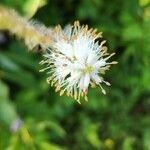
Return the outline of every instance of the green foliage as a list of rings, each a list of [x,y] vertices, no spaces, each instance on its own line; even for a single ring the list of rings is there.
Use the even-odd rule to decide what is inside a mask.
[[[0,149],[9,150],[25,150],[29,149],[46,150],[63,150],[67,149],[76,150],[89,150],[93,149],[98,150],[150,150],[150,97],[150,44],[150,0],[128,0],[124,1],[118,0],[111,1],[107,0],[77,0],[38,1],[39,3],[34,4],[34,0],[28,0],[24,1],[18,0],[1,0],[0,3],[14,8],[21,13],[29,17],[34,14],[34,18],[44,23],[49,26],[59,24],[64,25],[78,19],[83,23],[89,24],[92,27],[96,27],[99,31],[103,31],[103,37],[107,40],[107,44],[112,51],[116,51],[116,55],[115,59],[120,63],[106,73],[105,77],[112,83],[112,87],[104,87],[107,91],[107,95],[102,95],[100,89],[90,89],[89,94],[89,102],[83,102],[81,106],[66,96],[59,97],[54,91],[46,82],[47,75],[38,72],[41,66],[37,63],[42,59],[40,54],[29,53],[23,43],[12,38],[8,33],[0,32]],[[25,127],[20,129],[17,133],[10,132],[10,127],[16,118],[21,118]]]
[[[44,6],[47,2],[47,0],[24,0],[26,1],[18,0],[2,0],[1,2],[2,4],[11,8],[11,7],[18,10],[19,12],[27,16],[28,17],[32,17],[40,7]]]

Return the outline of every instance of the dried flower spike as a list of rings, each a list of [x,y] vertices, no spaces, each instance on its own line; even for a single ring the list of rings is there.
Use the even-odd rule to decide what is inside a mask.
[[[101,85],[103,82],[110,87],[110,83],[104,80],[101,76],[105,71],[109,69],[110,65],[118,63],[116,61],[110,62],[106,61],[116,53],[111,54],[107,53],[107,47],[102,45],[107,41],[102,41],[100,44],[95,40],[102,37],[102,33],[98,33],[93,29],[88,29],[87,25],[80,26],[79,21],[75,21],[73,26],[69,25],[63,31],[60,26],[56,26],[53,30],[53,44],[44,54],[44,60],[40,64],[46,64],[46,67],[39,71],[45,71],[46,69],[49,76],[47,79],[48,83],[56,88],[56,92],[60,91],[60,96],[66,93],[67,95],[72,97],[80,103],[80,98],[83,97],[87,102],[88,98],[87,96],[89,85],[93,87],[99,86],[104,94],[107,94]]]

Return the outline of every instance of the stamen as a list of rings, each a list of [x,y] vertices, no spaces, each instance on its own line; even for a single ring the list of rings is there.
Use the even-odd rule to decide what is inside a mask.
[[[102,33],[101,32],[97,34],[95,33],[93,37],[95,38],[93,39],[97,39],[102,37]]]
[[[64,35],[63,39],[68,42],[69,41],[66,35]]]
[[[102,50],[106,52],[107,52],[108,48],[105,46],[104,46],[100,49]]]
[[[103,81],[105,80],[101,81],[104,82],[107,86],[111,86],[111,84],[107,81]]]
[[[103,94],[106,95],[106,92],[103,88],[99,82],[99,85],[101,89]]]
[[[64,90],[61,90],[60,92],[60,96],[62,96],[64,94]]]
[[[92,88],[96,88],[96,83],[94,82],[90,82]]]
[[[77,101],[81,102],[80,101],[81,91],[79,88],[79,92]]]
[[[77,35],[73,35],[72,38],[74,40],[78,39],[77,38]]]
[[[88,25],[84,25],[86,26],[82,29],[83,35],[86,35],[88,32]]]
[[[106,42],[106,40],[103,40],[100,45],[100,47],[104,45]]]
[[[105,63],[108,64],[118,64],[118,62],[116,61],[112,61],[114,62]]]
[[[74,99],[77,100],[77,91],[75,91],[74,95]]]
[[[41,65],[42,65],[46,62],[43,60],[38,63]]]
[[[112,53],[112,54],[105,58],[104,59],[105,61],[109,59],[111,57],[117,53]]]
[[[74,23],[74,27],[78,27],[79,29],[80,25],[80,22],[79,21],[75,21]]]
[[[88,101],[88,98],[85,94],[84,100],[85,98],[85,101]]]
[[[43,72],[48,69],[52,67],[50,66],[47,67],[43,69],[39,70],[39,72]]]
[[[53,83],[55,82],[51,81],[51,87],[55,84]]]
[[[84,92],[82,90],[81,92],[81,97],[85,96],[84,95]]]
[[[113,61],[112,64],[118,64],[118,62],[117,61]]]
[[[58,33],[59,32],[61,31],[61,27],[62,26],[58,25],[54,28],[54,32]]]
[[[80,104],[82,103],[78,100],[76,101]]]
[[[88,89],[84,89],[83,91],[84,95],[87,95],[88,91]]]
[[[47,80],[47,81],[49,84],[52,79],[52,77],[48,77]]]
[[[57,86],[55,90],[55,92],[58,92],[60,90],[60,86]]]

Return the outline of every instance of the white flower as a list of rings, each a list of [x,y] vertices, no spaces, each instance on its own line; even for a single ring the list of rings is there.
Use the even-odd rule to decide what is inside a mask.
[[[101,76],[106,70],[108,70],[111,64],[115,64],[118,63],[114,61],[112,62],[107,62],[108,59],[116,53],[110,54],[107,53],[107,47],[103,46],[106,41],[100,43],[96,39],[101,37],[101,33],[96,34],[96,30],[88,29],[88,26],[80,26],[78,21],[76,21],[73,26],[67,26],[63,31],[59,25],[54,29],[53,34],[54,37],[52,46],[47,51],[44,55],[44,60],[40,63],[48,66],[40,71],[48,70],[49,77],[47,79],[48,83],[56,87],[56,91],[60,91],[60,95],[63,95],[65,91],[68,96],[72,97],[80,103],[80,97],[84,97],[87,101],[87,96],[89,85],[93,87],[97,85],[99,86],[104,94],[106,94],[105,90],[102,88],[101,84],[104,83],[110,86],[110,83],[104,80]]]

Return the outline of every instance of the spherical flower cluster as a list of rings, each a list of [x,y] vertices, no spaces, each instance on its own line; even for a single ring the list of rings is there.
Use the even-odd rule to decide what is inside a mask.
[[[103,83],[109,86],[111,84],[105,80],[100,76],[108,70],[111,64],[116,64],[116,61],[110,62],[106,61],[116,53],[111,54],[107,53],[107,47],[104,45],[106,41],[102,41],[99,45],[97,39],[102,37],[102,33],[98,33],[93,29],[88,29],[87,25],[80,26],[79,21],[75,21],[73,26],[69,25],[63,30],[59,25],[53,29],[53,43],[51,47],[43,54],[44,58],[41,62],[41,64],[46,64],[46,67],[40,71],[47,71],[49,77],[47,78],[47,82],[56,88],[55,91],[60,91],[60,96],[66,93],[67,95],[72,97],[80,103],[80,99],[83,97],[87,102],[88,98],[87,95],[89,86],[96,87],[97,84],[101,89],[104,94],[107,94],[101,85]]]

